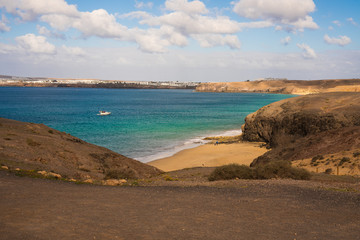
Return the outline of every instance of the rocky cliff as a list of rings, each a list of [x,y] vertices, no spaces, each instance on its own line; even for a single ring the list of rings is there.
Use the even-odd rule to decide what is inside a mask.
[[[333,153],[360,148],[360,93],[322,93],[297,97],[284,100],[270,104],[247,116],[243,128],[243,136],[244,140],[253,141],[265,141],[272,149],[272,150],[256,160],[254,164],[264,161],[268,161],[274,159],[281,159],[292,160],[315,157],[315,155]]]
[[[83,180],[89,179],[96,180],[101,180],[105,178],[143,178],[158,175],[161,171],[156,168],[126,157],[102,147],[91,144],[84,141],[69,134],[52,129],[42,124],[29,123],[0,118],[0,164],[13,169],[17,168],[27,170],[40,170],[48,172],[54,172],[68,179]]]
[[[311,94],[315,93],[332,92],[360,92],[360,79],[338,79],[334,80],[314,80],[310,81],[302,80],[268,80],[250,81],[244,82],[202,83],[196,87],[196,91],[201,92],[247,92],[270,93],[292,94],[301,95]]]

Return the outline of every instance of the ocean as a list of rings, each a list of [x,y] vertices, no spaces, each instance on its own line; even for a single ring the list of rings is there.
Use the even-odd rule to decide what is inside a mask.
[[[169,156],[183,149],[190,148],[204,143],[203,138],[207,136],[226,135],[235,135],[240,134],[242,125],[246,116],[263,106],[282,99],[293,97],[293,95],[249,93],[209,93],[195,92],[191,90],[154,90],[132,89],[54,88],[0,87],[0,117],[29,122],[42,123],[58,130],[69,133],[88,142],[108,148],[123,155],[145,162]],[[106,116],[97,116],[100,110],[109,111],[113,114]]]

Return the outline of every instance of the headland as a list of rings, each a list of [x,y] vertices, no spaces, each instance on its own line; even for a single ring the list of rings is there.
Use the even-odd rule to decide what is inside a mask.
[[[301,95],[321,93],[328,92],[360,92],[360,79],[341,79],[319,80],[298,80],[276,79],[265,79],[261,80],[238,82],[229,82],[207,83],[201,83],[196,87],[196,91],[201,92],[240,92],[249,93],[253,92],[260,93],[271,93],[288,94]]]
[[[338,92],[336,93],[329,93],[313,94],[286,99],[270,104],[247,116],[243,128],[243,134],[230,144],[225,138],[219,141],[219,145],[210,144],[193,149],[185,150],[171,157],[148,163],[166,171],[191,167],[216,166],[233,163],[255,166],[281,160],[291,161],[294,166],[304,168],[313,172],[337,175],[345,175],[360,176],[360,92]]]

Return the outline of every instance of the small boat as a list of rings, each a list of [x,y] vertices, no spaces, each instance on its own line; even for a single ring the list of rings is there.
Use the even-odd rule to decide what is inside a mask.
[[[111,113],[112,112],[103,111],[99,111],[99,114],[96,114],[101,116],[110,115]]]

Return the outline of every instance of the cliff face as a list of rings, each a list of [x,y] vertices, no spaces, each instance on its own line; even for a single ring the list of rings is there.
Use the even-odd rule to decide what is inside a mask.
[[[360,79],[339,79],[335,80],[315,80],[311,81],[299,80],[266,80],[256,81],[240,82],[218,83],[203,83],[197,86],[196,91],[201,92],[248,92],[271,93],[291,94],[302,95],[317,93],[330,92],[360,92]]]
[[[161,171],[156,168],[126,157],[102,147],[91,144],[84,141],[69,134],[52,129],[42,124],[29,123],[0,118],[0,163],[13,169],[18,168],[28,170],[38,170],[53,171],[61,175],[78,180],[84,180],[88,179],[101,180],[110,172],[121,172],[133,178],[143,178],[158,175]]]
[[[312,95],[302,96],[283,100],[266,106],[247,116],[243,128],[243,136],[244,140],[253,141],[264,141],[268,143],[273,150],[266,154],[267,160],[273,158],[294,160],[312,156],[320,153],[324,154],[328,152],[349,149],[353,147],[360,147],[360,141],[358,138],[360,135],[360,93],[323,93]],[[258,159],[265,159],[263,156]]]

